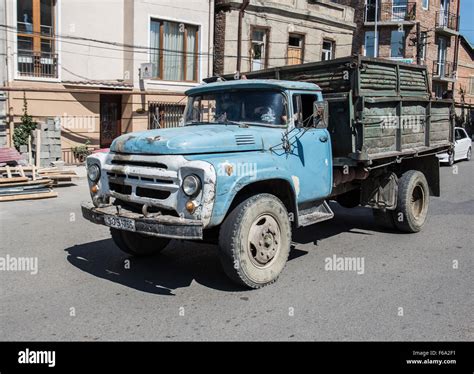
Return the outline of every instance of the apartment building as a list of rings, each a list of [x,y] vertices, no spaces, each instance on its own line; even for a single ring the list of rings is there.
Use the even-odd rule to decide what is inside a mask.
[[[355,18],[358,30],[354,38],[353,53],[360,53],[368,56],[386,58],[403,61],[409,63],[417,63],[426,65],[429,72],[433,95],[437,97],[448,97],[453,95],[456,78],[456,48],[459,31],[459,12],[460,0],[336,0],[345,4],[353,6],[355,10]]]
[[[464,36],[460,35],[459,39],[458,54],[457,77],[455,96],[456,108],[458,124],[466,127],[472,135],[474,132],[474,45],[467,39]]]
[[[265,1],[251,0],[216,0],[215,39],[215,59],[214,70],[216,74],[251,71],[280,66],[333,59],[351,54],[352,41],[356,27],[353,8],[330,0],[269,0]]]
[[[6,17],[6,27],[0,28],[6,32],[7,68],[6,88],[10,110],[6,136],[11,145],[11,135],[22,114],[23,96],[27,98],[29,114],[38,119],[55,116],[61,124],[63,156],[66,161],[71,161],[70,147],[89,141],[94,148],[108,147],[114,138],[123,133],[176,123],[185,90],[199,84],[202,79],[212,74],[212,51],[214,8],[214,0],[115,0],[84,2],[79,0],[6,0],[3,6]]]
[[[5,84],[6,80],[6,29],[0,27],[0,86],[0,147],[4,147],[7,143],[7,123],[6,125],[7,104],[6,93],[1,90],[1,87]],[[0,7],[0,24],[6,24],[6,16],[4,7]]]

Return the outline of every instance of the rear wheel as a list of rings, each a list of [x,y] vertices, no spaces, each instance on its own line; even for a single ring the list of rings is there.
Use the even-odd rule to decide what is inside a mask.
[[[157,237],[111,228],[110,231],[113,241],[123,252],[136,256],[149,256],[160,252],[167,246],[171,239]]]
[[[219,237],[219,252],[222,265],[227,275],[238,284],[251,288],[260,288],[275,281],[283,269],[289,256],[291,240],[291,227],[287,211],[283,203],[273,195],[267,194],[259,194],[245,200],[235,207],[222,224]]]
[[[404,173],[399,179],[397,208],[394,212],[394,221],[397,228],[401,231],[412,233],[419,232],[425,224],[429,205],[429,186],[423,173],[413,170],[411,170]]]
[[[466,159],[467,161],[471,161],[470,160],[472,156],[472,151],[471,147],[470,147],[467,152]]]

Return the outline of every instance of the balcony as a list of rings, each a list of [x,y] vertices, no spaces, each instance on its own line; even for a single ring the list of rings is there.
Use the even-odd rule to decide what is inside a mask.
[[[385,3],[379,4],[378,8],[376,13],[376,6],[373,4],[369,4],[365,5],[364,16],[364,25],[369,26],[374,25],[376,18],[379,25],[397,25],[401,24],[412,25],[416,22],[416,2],[403,2],[399,3]]]
[[[459,18],[456,14],[448,12],[436,12],[435,24],[435,28],[436,32],[449,36],[455,35],[459,34],[458,30],[459,26]]]
[[[438,60],[433,62],[433,80],[437,81],[446,82],[455,82],[456,78],[455,73],[453,69],[453,64],[452,62],[442,61]]]
[[[17,67],[17,75],[20,77],[39,78],[54,79],[58,78],[58,58],[57,54],[46,52],[36,52],[29,50],[18,50]]]

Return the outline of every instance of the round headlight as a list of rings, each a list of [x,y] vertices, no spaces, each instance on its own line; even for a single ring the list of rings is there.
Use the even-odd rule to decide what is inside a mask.
[[[97,182],[99,180],[101,172],[100,173],[100,168],[95,164],[91,164],[93,165],[89,165],[88,168],[87,172],[89,180],[93,182]]]
[[[200,191],[201,187],[201,181],[199,177],[195,175],[189,175],[184,178],[182,186],[183,190],[186,195],[191,196],[195,195]]]

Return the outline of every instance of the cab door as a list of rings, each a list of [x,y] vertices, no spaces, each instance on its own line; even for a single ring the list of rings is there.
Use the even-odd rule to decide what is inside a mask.
[[[324,199],[329,195],[332,189],[332,168],[331,145],[329,133],[326,127],[321,123],[316,127],[313,114],[315,101],[322,101],[322,96],[320,92],[294,92],[291,94],[290,113],[292,114],[291,122],[294,122],[294,126],[289,135],[290,153],[287,159],[288,167],[291,172],[297,195],[298,204]]]

